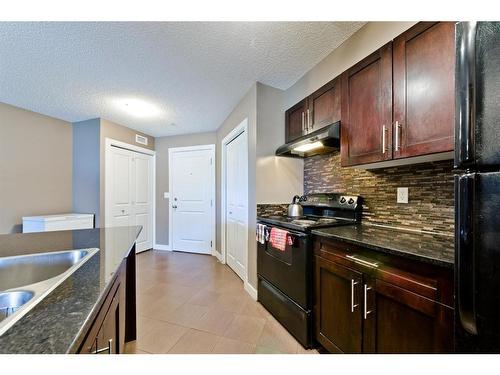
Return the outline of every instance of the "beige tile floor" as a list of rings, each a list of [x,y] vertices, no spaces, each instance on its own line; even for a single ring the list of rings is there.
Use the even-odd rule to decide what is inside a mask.
[[[152,250],[137,255],[137,295],[138,339],[126,345],[126,353],[216,353],[220,354],[247,353],[317,353],[317,350],[305,350],[259,303],[254,301],[243,288],[243,283],[228,267],[219,263],[214,257],[196,254],[158,251]]]

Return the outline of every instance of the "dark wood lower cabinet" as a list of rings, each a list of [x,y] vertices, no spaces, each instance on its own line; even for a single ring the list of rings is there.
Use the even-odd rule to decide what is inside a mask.
[[[422,263],[391,258],[386,255],[378,256],[362,249],[348,249],[333,241],[316,240],[314,245],[315,251],[315,299],[314,306],[316,333],[316,339],[324,348],[333,353],[449,353],[453,351],[453,310],[450,306],[452,299],[450,286],[453,282],[452,272]],[[353,261],[352,256],[359,257],[361,253],[363,261]],[[368,263],[377,264],[372,268]]]
[[[332,352],[362,353],[362,325],[360,309],[360,290],[362,279],[361,273],[329,261],[320,257],[316,257],[316,327],[317,340],[327,349]]]
[[[116,272],[112,285],[103,301],[101,302],[97,313],[93,319],[92,324],[79,336],[83,338],[82,343],[77,351],[80,354],[118,354],[124,352],[125,342],[136,340],[136,290],[135,279],[136,275],[135,250],[135,245],[131,250],[127,258],[123,260],[119,268]]]
[[[120,308],[123,303],[121,296],[122,287],[121,278],[118,277],[101,308],[80,350],[79,354],[114,354],[121,353],[123,349],[123,341],[121,335],[120,328],[123,324],[120,312]]]
[[[365,328],[364,352],[373,353],[434,353],[453,352],[452,334],[453,309],[394,285],[377,280],[364,284],[368,286],[366,302],[367,315],[364,322]]]

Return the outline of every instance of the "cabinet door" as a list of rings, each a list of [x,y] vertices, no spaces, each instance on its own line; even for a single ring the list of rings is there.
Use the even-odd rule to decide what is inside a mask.
[[[306,98],[289,109],[285,113],[285,142],[287,143],[292,141],[298,138],[306,133],[306,120],[307,100]]]
[[[454,90],[455,56],[454,23],[450,22],[422,22],[417,25],[395,39],[393,44],[394,94],[394,158],[402,158],[454,150],[454,128],[455,94]]]
[[[362,332],[361,299],[362,274],[353,270],[329,261],[321,257],[315,256],[315,308],[316,338],[329,352],[358,353],[362,352]]]
[[[119,289],[113,298],[108,311],[104,319],[101,327],[97,336],[97,354],[116,354],[120,352],[119,344],[120,346],[119,339],[119,302],[120,294],[119,296]]]
[[[442,353],[451,352],[453,348],[453,312],[451,308],[392,284],[379,280],[370,280],[363,285],[363,303],[364,337],[363,351],[370,353]]]
[[[308,125],[308,132],[315,131],[340,120],[341,118],[341,89],[340,85],[341,83],[340,79],[335,79],[312,94],[308,98],[308,108],[306,114],[306,121]]]
[[[342,166],[356,165],[392,159],[392,44],[389,43],[342,74],[342,113],[341,136],[341,162]]]

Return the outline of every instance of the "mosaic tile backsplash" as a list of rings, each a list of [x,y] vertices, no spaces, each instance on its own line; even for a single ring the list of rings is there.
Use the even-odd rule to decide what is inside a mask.
[[[373,170],[366,170],[355,168],[341,168],[340,163],[340,153],[334,153],[306,158],[304,164],[304,193],[335,192],[344,192],[348,194],[360,195],[364,198],[363,219],[366,222],[414,230],[428,231],[450,235],[454,234],[454,193],[452,167],[453,161],[444,161],[411,165]],[[397,187],[409,187],[409,204],[400,204],[396,203]]]
[[[258,204],[257,207],[257,216],[275,216],[286,215],[287,213],[288,204]]]

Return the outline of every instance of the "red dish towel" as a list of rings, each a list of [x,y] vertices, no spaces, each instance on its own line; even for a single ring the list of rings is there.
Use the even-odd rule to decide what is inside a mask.
[[[286,246],[287,244],[292,245],[293,245],[293,239],[288,233],[286,230],[284,230],[276,228],[272,228],[271,230],[270,237],[270,242],[273,247],[281,251],[285,251]]]

